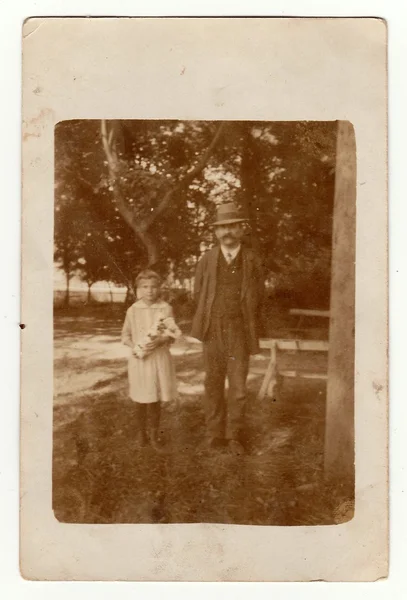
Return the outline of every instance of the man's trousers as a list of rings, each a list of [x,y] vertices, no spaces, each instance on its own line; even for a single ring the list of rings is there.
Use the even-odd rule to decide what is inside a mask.
[[[246,381],[248,373],[249,359],[242,318],[235,318],[217,317],[212,320],[207,338],[204,342],[205,388],[205,409],[208,434],[211,439],[239,439],[244,428],[244,421],[246,402]],[[225,382],[227,376],[229,389],[226,397],[225,390]]]

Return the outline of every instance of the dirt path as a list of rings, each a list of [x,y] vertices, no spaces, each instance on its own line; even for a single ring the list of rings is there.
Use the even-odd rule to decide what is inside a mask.
[[[54,388],[56,405],[74,402],[76,396],[83,394],[106,393],[116,389],[116,380],[123,377],[126,373],[129,350],[120,342],[120,327],[112,324],[102,328],[94,324],[92,332],[86,333],[75,331],[75,320],[62,319],[55,330],[54,357]],[[178,388],[181,402],[186,400],[186,397],[201,395],[204,390],[203,382],[204,378],[202,359],[202,344],[186,335],[172,345],[170,350],[176,365]],[[248,378],[249,386],[258,382],[261,375],[251,372]],[[253,365],[265,364],[267,358],[257,357],[251,361]]]

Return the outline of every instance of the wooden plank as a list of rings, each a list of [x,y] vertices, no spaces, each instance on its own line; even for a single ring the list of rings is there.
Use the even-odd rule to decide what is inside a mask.
[[[314,332],[315,331],[319,331],[323,329],[325,333],[325,328],[319,327],[321,328],[313,327],[306,327],[308,328],[302,327],[288,327],[284,330],[288,335],[293,336],[296,334],[303,334],[301,333],[309,334]]]
[[[289,350],[306,351],[327,352],[329,348],[329,342],[325,340],[300,340],[278,340],[277,343],[278,350]]]
[[[307,309],[290,309],[289,312],[290,315],[304,316],[319,317],[329,318],[330,316],[330,311],[317,310]]]
[[[327,373],[317,373],[301,371],[289,370],[282,370],[278,372],[280,376],[290,378],[315,379],[320,380],[327,380],[328,378]]]
[[[322,352],[327,352],[329,349],[329,342],[325,340],[310,340],[288,339],[279,339],[275,340],[267,339],[261,339],[259,343],[261,348],[265,349],[268,348],[272,348],[275,343],[277,346],[278,350],[284,351],[295,350],[299,351]]]
[[[265,349],[270,349],[274,341],[275,340],[269,339],[261,339],[260,338],[259,343],[260,348]]]

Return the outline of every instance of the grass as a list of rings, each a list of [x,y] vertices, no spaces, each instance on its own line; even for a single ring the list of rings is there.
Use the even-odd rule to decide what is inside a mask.
[[[157,454],[150,448],[139,448],[135,441],[136,424],[133,403],[128,401],[125,352],[121,357],[118,337],[123,315],[118,312],[106,318],[101,314],[70,317],[62,312],[55,315],[55,381],[53,467],[53,506],[56,518],[63,522],[94,523],[193,523],[200,522],[262,525],[323,525],[346,521],[352,516],[353,504],[346,496],[340,497],[324,484],[323,475],[324,423],[326,387],[324,382],[288,380],[278,401],[255,399],[260,380],[254,378],[249,382],[246,439],[250,452],[242,458],[227,453],[213,454],[203,447],[204,421],[201,392],[183,393],[179,405],[163,405],[161,426],[166,443],[164,454]],[[177,371],[187,390],[189,379],[202,380],[202,363],[200,354],[179,353],[175,358]]]

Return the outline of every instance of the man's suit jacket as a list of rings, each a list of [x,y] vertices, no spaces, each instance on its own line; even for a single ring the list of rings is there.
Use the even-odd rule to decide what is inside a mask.
[[[250,354],[256,354],[259,350],[258,340],[260,335],[262,305],[264,297],[264,278],[260,259],[252,250],[241,245],[242,257],[242,267],[243,271],[241,297],[241,306],[246,338]],[[195,339],[204,340],[209,327],[211,316],[211,311],[216,292],[218,258],[221,251],[219,245],[206,253],[198,263],[195,276],[194,289],[194,295],[196,310],[193,320],[191,334]]]

